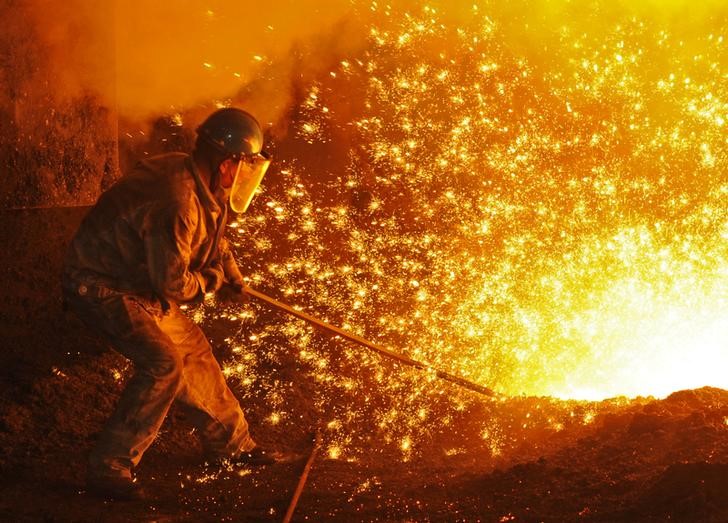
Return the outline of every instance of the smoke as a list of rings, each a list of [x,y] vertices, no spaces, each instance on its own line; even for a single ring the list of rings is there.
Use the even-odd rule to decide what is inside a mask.
[[[338,59],[365,44],[365,28],[387,13],[422,12],[423,4],[412,0],[396,1],[384,7],[372,2],[329,0],[280,1],[271,3],[218,0],[177,0],[169,3],[132,0],[99,3],[88,0],[70,0],[62,3],[45,1],[7,4],[4,19],[18,21],[5,29],[15,51],[9,58],[18,77],[2,82],[56,101],[87,95],[98,96],[103,105],[115,109],[123,120],[141,122],[161,114],[206,112],[216,104],[236,103],[244,106],[270,125],[277,125],[291,105],[298,88],[335,67]],[[559,45],[557,38],[565,20],[590,21],[581,2],[485,2],[436,0],[428,4],[437,16],[451,25],[481,23],[485,29],[494,23],[500,26],[499,33],[516,53],[548,53],[549,44]],[[614,11],[623,19],[625,10],[681,21],[675,25],[690,31],[691,19],[704,20],[706,9],[716,11],[717,0],[696,6],[694,2],[644,0],[640,2],[615,2]],[[609,28],[609,21],[602,19],[592,25]],[[609,11],[602,8],[600,16],[609,18]]]
[[[263,121],[273,126],[289,107],[297,85],[334,65],[337,56],[363,41],[352,21],[350,5],[346,2],[311,0],[300,2],[237,2],[186,0],[160,3],[136,0],[99,3],[86,0],[71,0],[63,3],[42,1],[6,5],[4,19],[18,21],[5,36],[10,68],[4,75],[3,83],[52,105],[85,96],[97,97],[102,105],[113,109],[126,121],[143,122],[159,115],[200,111],[205,113],[216,104],[238,103],[252,111]]]
[[[258,2],[189,1],[151,5],[147,2],[135,0],[118,4],[117,35],[118,108],[124,116],[141,116],[204,104],[235,101],[252,111],[264,122],[274,125],[290,105],[296,86],[333,66],[337,56],[363,41],[349,17],[349,3],[333,1],[275,2],[268,5]]]
[[[108,107],[114,107],[114,43],[106,34],[113,19],[113,13],[105,11],[92,12],[86,2],[71,0],[63,3],[51,2],[6,2],[0,9],[0,15],[6,23],[0,36],[0,47],[3,62],[0,71],[0,108],[14,113],[14,122],[20,130],[19,135],[33,135],[35,130],[44,126],[49,113],[70,100],[88,96],[103,96]]]

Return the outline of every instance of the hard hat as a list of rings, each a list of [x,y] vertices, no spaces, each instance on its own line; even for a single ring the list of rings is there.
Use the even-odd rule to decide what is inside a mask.
[[[232,157],[254,156],[262,152],[263,144],[263,133],[257,120],[248,112],[235,108],[225,108],[214,111],[197,129],[198,135],[221,151]]]

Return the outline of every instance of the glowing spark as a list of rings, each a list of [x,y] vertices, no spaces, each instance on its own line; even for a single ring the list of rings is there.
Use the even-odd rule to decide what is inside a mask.
[[[400,444],[400,449],[404,452],[408,452],[410,451],[412,446],[412,442],[409,436],[403,438]]]
[[[678,389],[705,386],[728,387],[728,225],[725,122],[728,117],[724,29],[705,16],[705,27],[681,47],[668,17],[649,18],[637,11],[596,2],[597,17],[584,20],[572,11],[561,13],[558,27],[579,26],[579,31],[535,30],[538,15],[523,15],[533,24],[528,34],[513,33],[513,24],[485,5],[467,10],[470,21],[461,24],[429,7],[406,15],[394,6],[364,5],[381,16],[367,29],[367,48],[341,57],[332,75],[323,74],[303,91],[291,126],[297,160],[283,160],[276,185],[257,197],[260,210],[244,216],[227,233],[251,283],[285,292],[296,306],[442,368],[507,393],[597,399],[622,395],[666,395]],[[328,448],[329,457],[336,460],[347,446],[346,431],[349,424],[366,418],[397,449],[416,449],[414,443],[453,418],[427,415],[438,402],[447,401],[450,409],[465,408],[455,392],[433,385],[432,376],[395,370],[375,357],[340,348],[334,357],[305,326],[284,320],[240,331],[228,344],[240,348],[224,368],[230,378],[271,388],[277,377],[258,369],[257,361],[236,367],[252,343],[256,350],[268,340],[290,340],[297,363],[317,385],[317,404],[335,423],[326,429],[337,441]],[[504,452],[508,435],[489,425],[482,440],[494,457]],[[571,423],[591,423],[596,414],[575,409],[574,418],[544,420],[544,427],[558,431]],[[514,49],[504,43],[535,35],[542,45]],[[364,399],[374,387],[393,400],[391,405]],[[255,312],[228,311],[245,326],[255,323]],[[514,425],[539,426],[536,414]],[[219,318],[219,304],[209,303],[210,315]],[[280,412],[282,404],[271,401],[271,411]],[[317,158],[307,164],[306,150]]]

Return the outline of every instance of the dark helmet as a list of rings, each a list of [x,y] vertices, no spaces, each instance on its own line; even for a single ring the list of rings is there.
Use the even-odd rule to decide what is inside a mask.
[[[235,108],[224,108],[216,111],[209,116],[197,129],[198,136],[229,156],[234,157],[256,155],[262,151],[263,143],[263,133],[257,120],[248,112]]]

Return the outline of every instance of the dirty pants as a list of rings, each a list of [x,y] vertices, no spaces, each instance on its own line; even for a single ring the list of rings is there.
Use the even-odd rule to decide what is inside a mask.
[[[89,475],[130,477],[132,468],[137,465],[155,437],[173,401],[177,401],[184,409],[199,433],[204,450],[210,457],[223,457],[250,450],[255,446],[239,403],[228,387],[220,367],[202,330],[181,312],[175,303],[165,312],[157,300],[84,285],[70,285],[65,292],[68,305],[86,325],[99,333],[134,364],[134,374],[126,386],[89,459]]]

